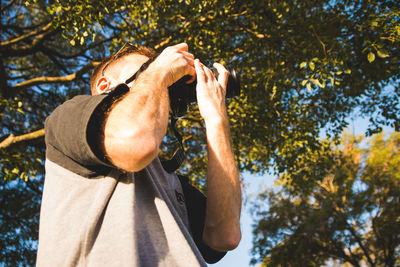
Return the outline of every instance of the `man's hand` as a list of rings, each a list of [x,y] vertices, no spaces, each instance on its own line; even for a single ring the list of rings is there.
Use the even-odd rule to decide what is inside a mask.
[[[201,63],[197,58],[195,64],[197,79],[197,88],[196,86],[197,97],[200,113],[206,123],[216,120],[227,120],[226,108],[225,103],[226,88],[228,80],[229,73],[224,66],[218,63],[215,63],[214,66],[217,70],[219,74],[217,79],[214,75],[212,71]]]
[[[165,48],[162,52],[150,66],[149,68],[156,73],[158,78],[162,81],[163,86],[168,87],[180,79],[184,76],[188,75],[193,78],[187,83],[195,81],[196,73],[194,63],[194,56],[188,52],[188,45],[185,43],[181,43],[176,45]]]

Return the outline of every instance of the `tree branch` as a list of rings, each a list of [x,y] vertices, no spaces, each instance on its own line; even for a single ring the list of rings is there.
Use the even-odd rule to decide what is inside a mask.
[[[10,40],[5,41],[0,43],[0,47],[8,46],[14,44],[30,37],[44,32],[48,30],[51,27],[52,23],[53,22],[49,22],[48,24],[41,28],[36,30],[20,36]]]
[[[357,240],[356,241],[359,245],[361,249],[364,253],[368,261],[371,265],[371,266],[375,266],[375,263],[373,262],[367,249],[363,244],[361,239],[360,238],[357,234],[353,227],[348,223],[346,221],[346,223],[348,226],[348,228],[353,237]]]
[[[347,254],[346,253],[344,249],[332,238],[332,241],[330,242],[333,246],[333,253],[330,254],[332,255],[341,258],[345,261],[346,261],[352,264],[356,267],[360,267],[360,266],[358,262],[350,250],[350,256]]]
[[[26,183],[26,186],[33,191],[38,195],[41,195],[42,193],[42,191],[36,187],[35,186],[30,178]]]
[[[362,241],[358,235],[357,234],[355,229],[346,221],[347,228],[350,232],[352,236],[356,239],[356,241],[365,255],[367,259],[371,266],[375,266],[375,264],[371,258],[369,253],[367,249],[362,242]],[[334,209],[334,212],[339,216],[342,214],[343,210],[343,209],[339,207],[339,206],[333,197],[329,195],[330,194],[334,193],[332,192],[330,192],[329,187],[327,189],[323,184],[319,183],[320,187],[321,188],[327,192],[328,194],[327,196],[331,199]],[[351,249],[349,248],[350,253],[351,253]]]
[[[109,21],[104,21],[104,24],[108,27],[115,31],[122,31],[123,29],[124,28],[118,27],[118,23],[117,25],[113,20],[113,23],[116,24],[115,26],[108,22]]]
[[[38,51],[39,48],[41,43],[43,42],[49,37],[56,34],[61,30],[60,28],[52,29],[48,28],[47,31],[42,32],[36,35],[31,44],[16,46],[0,46],[0,50],[2,57],[22,57]]]
[[[20,90],[37,85],[41,84],[62,83],[69,82],[74,80],[80,77],[89,70],[99,64],[100,63],[96,61],[92,61],[75,73],[69,75],[57,77],[39,77],[28,80],[17,84],[10,88],[16,90]]]
[[[18,34],[23,34],[21,33],[25,30],[33,30],[45,24],[47,22],[39,22],[38,24],[26,25],[25,26],[10,24],[0,24],[0,28],[4,30],[9,29],[10,29],[13,31],[18,32]]]
[[[8,148],[17,143],[35,140],[40,139],[44,137],[44,129],[41,129],[36,131],[18,136],[13,136],[15,135],[11,134],[5,139],[1,142],[0,143],[0,149],[3,149]]]
[[[322,46],[325,57],[326,59],[327,57],[326,46],[321,40],[315,30],[314,27],[312,27],[313,33],[317,39],[318,41],[321,45]]]
[[[103,40],[101,40],[95,43],[92,43],[90,44],[80,51],[77,52],[73,54],[67,55],[62,54],[55,50],[43,45],[42,47],[41,45],[41,50],[46,56],[49,52],[50,53],[57,57],[65,59],[71,59],[75,58],[79,56],[84,56],[84,53],[89,50],[102,44],[112,40],[117,36],[115,35],[114,35],[109,38],[107,38]]]

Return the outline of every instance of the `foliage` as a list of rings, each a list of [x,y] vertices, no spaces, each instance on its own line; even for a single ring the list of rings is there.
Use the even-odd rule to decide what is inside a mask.
[[[149,1],[105,0],[6,0],[1,2],[0,73],[0,175],[3,181],[34,179],[43,175],[44,149],[42,130],[46,116],[58,105],[75,95],[89,93],[89,73],[99,60],[122,46],[125,42],[153,47],[159,51],[167,46],[181,42],[187,42],[191,52],[209,66],[215,60],[241,71],[242,96],[228,102],[236,158],[241,171],[264,173],[272,166],[278,173],[284,173],[285,184],[294,188],[311,188],[316,179],[302,180],[302,161],[310,152],[317,153],[325,146],[317,139],[322,129],[330,136],[337,137],[347,125],[345,118],[355,110],[372,122],[367,133],[379,132],[384,124],[399,130],[399,40],[400,4],[396,1],[357,0],[349,1],[296,1],[178,0]],[[203,186],[205,179],[206,152],[204,130],[197,108],[194,104],[189,114],[177,124],[184,134],[187,160],[181,171],[191,175],[193,182]],[[170,152],[171,143],[167,137],[165,151]]]
[[[268,266],[318,266],[325,265],[330,261],[340,265],[347,263],[353,266],[397,266],[400,262],[400,223],[399,219],[400,209],[400,134],[395,132],[389,138],[385,138],[383,134],[376,135],[369,141],[369,145],[365,149],[354,136],[345,136],[340,147],[325,152],[331,160],[323,180],[314,186],[309,194],[286,190],[278,192],[268,191],[259,196],[259,201],[254,210],[257,220],[254,230],[253,264],[259,261]],[[311,155],[313,162],[323,161],[327,158]],[[320,169],[322,165],[314,165],[314,169]]]
[[[4,31],[0,48],[2,56],[2,138],[12,133],[16,136],[42,127],[45,116],[57,105],[76,94],[88,92],[88,73],[92,62],[104,56],[127,41],[138,45],[145,44],[160,50],[169,45],[185,41],[195,55],[209,64],[215,59],[241,71],[243,93],[241,97],[230,101],[229,108],[237,159],[241,169],[253,172],[265,172],[272,162],[278,171],[284,171],[307,149],[316,150],[319,146],[317,138],[321,129],[325,127],[329,135],[337,135],[347,125],[345,119],[355,108],[359,108],[362,115],[370,118],[372,123],[369,133],[377,132],[384,124],[398,129],[399,93],[398,79],[399,5],[396,1],[343,1],[219,1],[108,1],[70,0],[44,1],[31,0],[27,1],[11,1],[3,5],[2,27]],[[185,167],[195,168],[195,173],[204,173],[204,161],[197,160],[197,152],[204,153],[204,139],[197,134],[200,126],[197,112],[195,108],[181,126],[185,128],[188,149],[196,153],[189,153],[189,164]],[[8,110],[19,103],[24,114],[16,117]],[[48,79],[34,80],[40,77],[60,77],[50,82]]]
[[[35,262],[37,245],[37,236],[39,217],[39,209],[43,179],[36,178],[26,182],[18,179],[12,182],[0,181],[0,201],[1,205],[0,222],[0,260],[2,266],[34,266]]]

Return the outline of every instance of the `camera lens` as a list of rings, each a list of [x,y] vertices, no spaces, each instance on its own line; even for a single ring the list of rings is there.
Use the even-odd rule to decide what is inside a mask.
[[[185,83],[190,79],[190,76],[185,76],[173,84],[168,88],[169,92],[170,104],[174,116],[180,117],[186,114],[189,104],[197,102],[196,93],[196,88],[197,82],[195,81],[189,84]],[[228,81],[226,91],[226,98],[236,97],[240,95],[240,85],[239,76],[238,72],[234,69],[229,71]],[[214,75],[218,78],[218,71],[215,69],[213,69]]]

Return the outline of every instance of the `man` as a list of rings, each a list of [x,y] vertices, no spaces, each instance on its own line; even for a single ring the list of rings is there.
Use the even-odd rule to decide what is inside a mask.
[[[227,251],[237,247],[241,237],[239,221],[241,204],[241,195],[238,174],[230,142],[229,127],[225,104],[225,93],[228,76],[227,70],[221,64],[214,64],[220,74],[218,78],[188,51],[188,46],[184,43],[166,48],[153,62],[153,51],[145,48],[134,49],[128,48],[107,59],[93,72],[91,85],[93,96],[77,96],[58,107],[46,121],[46,174],[41,211],[37,266],[205,266],[205,262],[191,236],[192,232],[188,220],[188,211],[182,197],[182,187],[176,174],[164,170],[157,156],[168,125],[169,106],[168,87],[183,77],[188,75],[197,80],[197,98],[201,115],[206,125],[208,156],[206,216],[201,241],[212,251]],[[143,71],[125,85],[125,81],[142,67]]]

